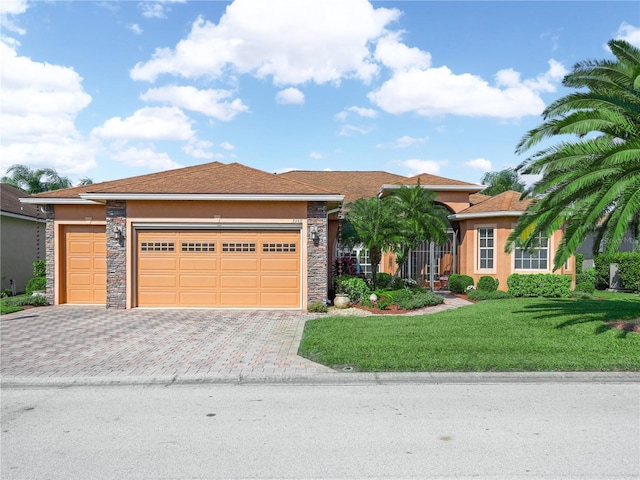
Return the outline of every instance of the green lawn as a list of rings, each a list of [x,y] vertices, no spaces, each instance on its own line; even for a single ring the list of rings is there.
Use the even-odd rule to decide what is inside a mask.
[[[515,299],[486,301],[462,308],[424,316],[326,317],[307,321],[299,354],[314,361],[333,367],[352,366],[359,371],[640,371],[640,334],[622,331],[608,326],[602,322],[640,318],[640,295],[595,292],[596,297],[607,297],[584,300],[566,299]]]

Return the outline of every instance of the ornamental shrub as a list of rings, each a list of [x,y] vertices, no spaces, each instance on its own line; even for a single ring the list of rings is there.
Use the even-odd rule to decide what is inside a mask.
[[[424,290],[422,291],[418,291],[413,293],[410,298],[397,299],[397,297],[394,297],[394,303],[397,303],[399,307],[408,310],[412,310],[428,306],[433,306],[438,305],[444,302],[444,298],[441,296],[429,290]]]
[[[392,279],[392,275],[383,272],[379,272],[376,276],[376,285],[384,288],[389,287]]]
[[[489,300],[502,299],[513,298],[512,295],[507,292],[498,290],[493,291],[489,291],[478,289],[467,292],[467,296],[469,300],[474,301],[480,301]]]
[[[488,292],[492,292],[498,290],[499,280],[494,278],[490,276],[481,276],[478,281],[477,286],[477,290],[482,290]]]
[[[582,274],[583,270],[584,254],[579,253],[575,253],[575,269],[576,275]]]
[[[42,290],[46,290],[46,277],[32,277],[28,282],[25,289],[27,295],[32,295],[34,291]]]
[[[475,285],[473,278],[467,275],[453,274],[449,277],[449,281],[448,283],[450,291],[457,293],[466,293],[467,287]]]
[[[570,275],[548,274],[512,274],[507,278],[508,292],[515,297],[547,297],[551,298],[568,297],[571,295],[570,288],[572,279]]]
[[[328,312],[328,308],[326,304],[327,303],[320,302],[316,302],[311,304],[308,306],[308,312],[317,313],[326,313]]]
[[[595,286],[592,282],[588,281],[584,281],[579,283],[578,284],[577,282],[573,292],[583,292],[592,294],[595,290]]]
[[[346,277],[342,276],[337,282],[340,286],[342,291],[347,295],[352,302],[358,302],[362,299],[368,297],[370,293],[370,290],[366,283],[362,278],[356,277]]]
[[[44,260],[37,260],[37,261],[33,263],[33,276],[36,277],[46,277],[46,261]]]

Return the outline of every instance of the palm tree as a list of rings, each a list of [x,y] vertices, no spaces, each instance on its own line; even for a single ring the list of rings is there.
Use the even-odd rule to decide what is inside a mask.
[[[346,219],[355,234],[355,238],[350,239],[352,243],[361,243],[365,248],[369,249],[370,259],[372,267],[372,281],[375,289],[378,266],[381,260],[382,252],[388,251],[398,242],[400,229],[399,224],[399,219],[395,213],[387,204],[387,200],[374,197],[369,199],[360,198],[347,206],[348,210]]]
[[[563,238],[554,258],[554,268],[558,269],[576,250],[590,232],[597,231],[595,249],[603,240],[607,254],[616,251],[630,226],[637,225],[640,214],[640,50],[623,40],[611,40],[608,45],[616,60],[590,60],[578,63],[563,81],[564,86],[585,89],[561,98],[549,105],[543,113],[544,123],[526,134],[517,146],[517,153],[523,153],[547,138],[562,136],[558,143],[537,152],[516,168],[518,172],[524,174],[542,174],[542,178],[526,191],[536,198],[519,220],[508,240],[507,249],[511,250],[517,244],[526,248],[531,247],[538,232],[548,236],[558,228],[565,227]]]
[[[394,275],[398,275],[402,266],[407,262],[409,251],[426,241],[433,241],[440,245],[447,241],[447,229],[449,224],[447,219],[448,211],[443,207],[434,203],[437,193],[426,190],[419,185],[411,187],[403,186],[392,194],[389,198],[391,209],[400,220],[400,238],[394,249],[396,257],[397,270]]]
[[[494,196],[507,191],[511,190],[519,192],[523,192],[526,186],[514,169],[509,168],[496,172],[487,172],[481,179],[481,183],[488,186],[483,190],[480,193],[491,196]]]
[[[7,171],[8,176],[2,177],[1,181],[25,192],[29,194],[35,194],[48,191],[72,187],[72,182],[66,177],[61,177],[54,168],[47,168],[34,170],[24,165],[17,164],[10,167]]]

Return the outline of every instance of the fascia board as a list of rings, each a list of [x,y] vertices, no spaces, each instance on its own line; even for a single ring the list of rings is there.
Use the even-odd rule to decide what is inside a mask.
[[[101,202],[112,200],[202,200],[208,201],[212,200],[223,201],[335,201],[340,202],[344,200],[344,195],[324,195],[320,194],[316,195],[286,194],[271,195],[265,194],[143,194],[109,193],[102,194],[96,193],[89,194],[81,194],[82,199],[90,201]]]
[[[510,217],[515,216],[522,216],[524,212],[522,211],[495,211],[493,212],[486,212],[470,213],[464,214],[464,213],[449,215],[447,218],[451,220],[460,220],[482,218],[502,217],[506,216]]]
[[[65,198],[43,197],[37,198],[20,198],[19,201],[24,204],[41,205],[53,205],[57,204],[68,205],[93,205],[100,204],[100,202],[82,198]]]

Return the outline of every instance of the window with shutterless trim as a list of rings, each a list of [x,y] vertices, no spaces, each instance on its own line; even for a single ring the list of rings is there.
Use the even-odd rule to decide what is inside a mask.
[[[478,269],[494,269],[494,243],[495,241],[493,228],[478,228]]]
[[[181,247],[181,252],[215,252],[215,243],[201,242],[182,242]]]
[[[222,244],[222,252],[256,252],[256,243],[233,243],[229,242]]]
[[[515,269],[526,270],[547,270],[549,262],[548,258],[549,252],[548,238],[541,233],[540,232],[533,240],[532,247],[528,250],[516,247],[514,253],[515,260],[514,267]]]

